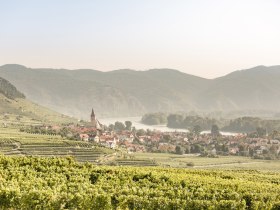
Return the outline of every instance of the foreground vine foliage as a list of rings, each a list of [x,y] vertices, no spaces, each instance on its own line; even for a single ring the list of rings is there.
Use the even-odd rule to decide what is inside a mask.
[[[280,209],[280,174],[276,172],[242,171],[203,170],[183,169],[170,169],[154,167],[147,168],[129,167],[96,166],[88,163],[82,164],[77,163],[71,158],[46,158],[24,157],[8,157],[0,156],[0,209],[105,209],[161,209],[165,210],[188,209]]]

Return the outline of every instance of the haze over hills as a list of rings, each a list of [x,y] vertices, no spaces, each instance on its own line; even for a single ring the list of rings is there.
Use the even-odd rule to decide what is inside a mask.
[[[257,110],[267,110],[280,111],[280,66],[270,66],[272,67],[259,66],[248,70],[236,71],[225,76],[214,79],[207,79],[187,74],[176,70],[166,69],[154,69],[146,71],[137,71],[125,69],[107,72],[85,69],[76,70],[54,69],[35,69],[27,68],[21,65],[9,64],[0,67],[0,75],[11,82],[31,100],[35,102],[65,114],[87,119],[89,111],[93,106],[99,117],[128,116],[138,116],[148,112],[155,112],[162,111],[166,112],[189,111],[203,111],[207,112],[214,111]]]
[[[0,110],[1,118],[4,117],[3,119],[7,118],[7,121],[13,122],[13,118],[17,118],[14,119],[15,123],[25,121],[27,120],[32,123],[42,122],[48,123],[46,122],[60,123],[75,122],[75,120],[69,117],[48,109],[37,104],[33,103],[25,98],[24,94],[23,94],[14,86],[8,81],[0,77]]]

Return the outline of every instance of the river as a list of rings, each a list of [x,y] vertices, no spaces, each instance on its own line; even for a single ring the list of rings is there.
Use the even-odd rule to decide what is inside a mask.
[[[182,132],[190,132],[186,129],[179,129],[169,128],[165,125],[146,125],[141,123],[141,117],[123,117],[119,118],[105,118],[99,119],[100,123],[108,126],[109,124],[113,124],[117,121],[121,122],[130,121],[132,122],[132,126],[133,126],[137,129],[143,129],[158,130],[164,132],[173,132],[177,131]],[[233,136],[238,135],[238,133],[224,132],[219,132],[223,135],[229,136]],[[201,133],[210,133],[210,131],[204,131]]]

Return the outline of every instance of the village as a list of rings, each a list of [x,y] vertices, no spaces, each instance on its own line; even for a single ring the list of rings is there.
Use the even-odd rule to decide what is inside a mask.
[[[72,124],[65,126],[50,125],[46,126],[27,128],[20,130],[31,133],[37,133],[55,135],[60,135],[65,138],[76,141],[81,141],[90,142],[97,145],[113,149],[125,149],[128,153],[141,152],[166,153],[171,153],[183,155],[186,154],[195,154],[206,157],[213,157],[233,155],[244,156],[248,156],[259,159],[278,159],[280,155],[280,133],[275,132],[271,135],[259,136],[255,133],[251,134],[225,135],[221,135],[219,132],[211,133],[180,132],[176,131],[172,132],[165,132],[154,130],[137,130],[130,121],[126,121],[125,123],[117,122],[108,126],[102,125],[96,117],[93,108],[90,116],[91,122],[84,125],[76,125]]]

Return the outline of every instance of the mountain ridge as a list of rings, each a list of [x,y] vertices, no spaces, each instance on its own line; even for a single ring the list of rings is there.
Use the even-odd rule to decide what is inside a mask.
[[[34,68],[19,64],[5,64],[0,66],[1,69],[10,68],[8,69],[13,69],[13,68],[25,70],[27,69],[32,70],[49,70],[69,71],[74,72],[72,71],[80,72],[78,71],[85,72],[90,72],[105,73],[103,74],[110,73],[131,72],[140,72],[138,73],[145,72],[158,72],[156,71],[165,72],[175,72],[180,73],[185,75],[189,75],[194,77],[201,78],[207,80],[214,80],[231,75],[231,74],[249,72],[262,72],[269,71],[274,73],[276,70],[276,72],[280,71],[280,65],[274,65],[270,66],[262,65],[255,66],[247,69],[242,69],[233,71],[227,74],[213,78],[204,78],[204,77],[188,73],[185,72],[177,69],[167,68],[153,68],[145,70],[138,70],[126,68],[106,71],[98,70],[97,69],[83,68],[68,69],[64,68],[47,68],[49,67],[43,68]]]
[[[88,118],[88,110],[94,107],[101,117],[126,116],[138,116],[148,112],[154,112],[163,111],[167,112],[188,111],[221,111],[255,109],[279,110],[280,104],[280,84],[278,84],[280,79],[280,66],[258,66],[250,69],[235,71],[224,76],[213,79],[208,79],[196,76],[172,69],[152,69],[144,71],[139,71],[128,69],[115,70],[106,72],[96,70],[84,69],[73,70],[40,68],[41,69],[24,68],[24,66],[15,64],[0,66],[0,76],[10,81],[30,99],[35,102],[68,115],[79,117],[86,119]]]

